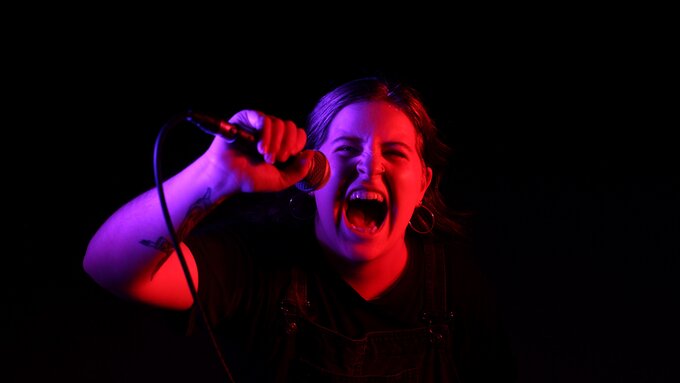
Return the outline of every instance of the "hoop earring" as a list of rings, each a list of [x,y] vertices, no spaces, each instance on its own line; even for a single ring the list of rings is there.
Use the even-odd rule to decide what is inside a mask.
[[[412,219],[408,223],[409,227],[414,231],[419,234],[426,234],[431,233],[435,225],[435,217],[433,212],[425,205],[421,201],[416,208],[416,209],[420,208],[424,209],[429,217],[429,224],[426,223],[427,219],[417,216],[416,212],[415,210]],[[415,225],[412,222],[415,216],[418,222],[426,226],[426,230],[421,230],[417,229]]]
[[[305,193],[300,192],[294,194],[290,199],[288,205],[291,215],[295,218],[299,220],[306,220],[310,219],[314,216],[315,208],[315,203],[314,199]]]

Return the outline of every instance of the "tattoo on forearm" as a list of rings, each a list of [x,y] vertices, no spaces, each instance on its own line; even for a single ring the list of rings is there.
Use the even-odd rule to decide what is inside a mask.
[[[164,253],[169,255],[173,251],[173,247],[171,243],[166,238],[161,236],[154,241],[147,240],[143,239],[140,242],[142,245],[153,248],[159,250]]]
[[[139,242],[145,246],[154,248],[163,252],[163,256],[156,265],[153,269],[150,274],[150,279],[152,279],[160,268],[163,265],[173,252],[174,248],[170,242],[166,238],[161,236],[155,241],[146,240],[144,239]]]
[[[182,224],[178,228],[177,233],[180,239],[185,237],[189,232],[208,212],[212,204],[211,199],[211,190],[209,187],[204,194],[204,195],[191,205]],[[153,248],[162,252],[164,255],[159,261],[151,274],[152,278],[173,252],[174,248],[170,240],[162,236],[154,240],[143,239],[138,242],[144,246]]]
[[[204,194],[204,195],[191,205],[186,215],[186,218],[183,223],[178,230],[178,234],[181,238],[185,237],[188,233],[209,211],[212,205],[211,194],[211,188],[208,188]]]

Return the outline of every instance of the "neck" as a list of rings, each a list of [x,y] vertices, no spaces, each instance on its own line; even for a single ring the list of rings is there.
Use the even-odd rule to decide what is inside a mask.
[[[361,295],[364,299],[368,300],[377,298],[391,286],[395,283],[405,269],[408,257],[408,252],[406,244],[402,243],[398,248],[369,261],[359,262],[350,262],[333,255],[330,256],[331,262],[344,280]]]

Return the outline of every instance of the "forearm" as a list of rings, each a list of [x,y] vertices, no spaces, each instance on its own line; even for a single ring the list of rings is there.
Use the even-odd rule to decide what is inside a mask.
[[[233,117],[234,123],[242,123],[260,131],[262,139],[257,145],[264,161],[253,160],[251,154],[242,152],[220,137],[216,137],[206,152],[186,168],[163,184],[163,190],[170,218],[183,250],[183,254],[193,281],[198,285],[197,267],[190,251],[181,241],[215,206],[236,193],[263,192],[279,192],[301,180],[309,172],[313,153],[309,151],[303,151],[306,139],[306,133],[292,123],[251,110],[243,110]],[[104,223],[90,241],[83,263],[86,272],[103,287],[119,295],[162,306],[181,309],[189,307],[193,298],[187,286],[185,275],[180,259],[172,256],[175,251],[165,220],[157,189],[152,189],[123,206]],[[293,155],[294,161],[282,168],[276,167],[276,163],[285,163]]]
[[[127,290],[136,282],[142,280],[150,281],[174,251],[173,245],[161,207],[158,191],[154,188],[132,200],[115,212],[99,229],[90,241],[83,263],[86,272],[96,281],[104,287],[121,295],[128,295]],[[215,173],[219,171],[203,156],[163,184],[163,189],[168,210],[175,231],[180,241],[221,201],[233,194],[235,190],[230,186],[228,178]]]

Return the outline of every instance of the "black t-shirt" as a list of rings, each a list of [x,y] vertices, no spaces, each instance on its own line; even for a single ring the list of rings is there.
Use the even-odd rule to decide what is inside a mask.
[[[308,297],[313,306],[313,319],[315,323],[353,339],[360,338],[368,332],[407,329],[421,326],[425,295],[425,242],[432,239],[414,235],[407,238],[409,257],[405,271],[393,285],[376,299],[366,301],[326,263],[311,224],[240,224],[205,227],[195,231],[187,241],[196,260],[199,272],[199,298],[224,351],[229,366],[237,382],[271,382],[293,356],[287,347],[285,330],[281,312],[281,303],[290,285],[292,267],[299,267],[306,275]],[[453,354],[460,379],[464,382],[514,382],[514,362],[496,310],[493,292],[471,256],[468,244],[449,236],[441,245],[446,249],[446,304],[455,314],[452,341]],[[198,313],[194,310],[191,329],[200,328]]]

